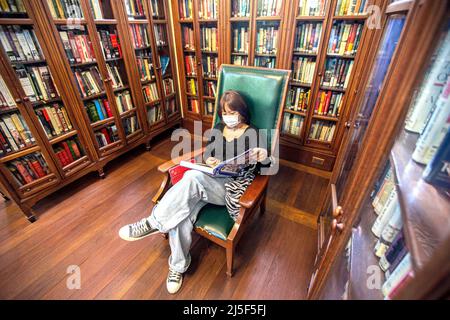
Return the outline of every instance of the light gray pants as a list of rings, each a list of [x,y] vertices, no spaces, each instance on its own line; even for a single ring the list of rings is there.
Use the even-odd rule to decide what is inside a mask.
[[[159,203],[154,207],[151,215],[148,219],[151,225],[155,227],[161,232],[169,234],[169,242],[171,250],[171,255],[169,258],[169,266],[172,270],[183,273],[188,269],[191,259],[189,252],[192,240],[192,230],[198,214],[202,207],[208,203],[219,205],[225,205],[225,183],[232,180],[229,178],[214,178],[199,171],[190,170],[185,173],[183,177],[179,182],[169,189]]]

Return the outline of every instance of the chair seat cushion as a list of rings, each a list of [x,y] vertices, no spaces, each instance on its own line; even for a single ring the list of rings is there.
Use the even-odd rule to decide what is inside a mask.
[[[219,206],[211,204],[206,204],[201,210],[198,215],[195,227],[200,228],[212,235],[222,240],[226,240],[234,224],[234,220],[230,216],[225,206]]]

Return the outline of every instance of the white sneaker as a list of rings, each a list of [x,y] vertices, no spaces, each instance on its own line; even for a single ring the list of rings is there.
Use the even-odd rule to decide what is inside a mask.
[[[139,240],[148,236],[158,233],[160,231],[157,229],[152,227],[146,218],[144,218],[139,221],[135,223],[124,226],[119,230],[119,235],[123,240],[130,241],[134,241]]]
[[[182,285],[183,279],[183,274],[169,269],[169,272],[167,277],[166,284],[167,289],[170,294],[174,294],[178,292]]]

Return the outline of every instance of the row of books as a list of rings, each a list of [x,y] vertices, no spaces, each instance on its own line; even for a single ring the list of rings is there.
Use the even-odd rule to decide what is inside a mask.
[[[88,36],[85,32],[84,26],[79,26],[79,29],[71,31],[67,31],[61,30],[59,32],[66,54],[71,64],[78,63],[82,63],[93,62],[96,60],[92,44]]]
[[[249,51],[249,34],[248,27],[234,27],[233,30],[233,52],[238,53],[248,53]]]
[[[6,155],[7,153],[14,152],[18,151],[24,148],[32,146],[35,142],[35,139],[31,133],[29,128],[27,124],[20,113],[13,113],[9,115],[3,115],[0,120],[0,139],[2,142],[2,155]]]
[[[109,101],[106,99],[95,99],[91,101],[90,101],[85,104],[85,108],[87,112],[88,117],[91,123],[95,123],[102,120],[112,118],[113,114],[110,107]]]
[[[174,83],[173,79],[169,78],[167,78],[163,80],[163,87],[165,95],[166,96],[168,96],[174,93],[175,93]]]
[[[213,81],[206,81],[204,85],[204,93],[202,93],[206,96],[212,97],[216,97],[217,88],[216,87],[216,83]]]
[[[218,56],[212,57],[208,55],[208,56],[202,58],[203,76],[206,77],[213,78],[217,78],[218,76],[219,65],[218,62]]]
[[[197,68],[196,56],[194,55],[185,55],[185,62],[186,74],[189,76],[196,76],[197,74],[196,68]]]
[[[165,15],[163,4],[160,0],[151,0],[150,3],[151,8],[152,16],[157,19],[164,19]]]
[[[258,67],[271,68],[275,68],[276,64],[276,59],[272,57],[256,57],[255,60],[255,66]]]
[[[19,186],[23,186],[48,175],[50,171],[46,162],[40,152],[36,152],[26,156],[18,158],[12,161],[8,162],[7,167],[10,172]]]
[[[29,29],[25,27],[21,27],[17,25],[0,25],[0,41],[6,54],[12,62],[16,62],[35,61],[43,59],[43,55],[40,46],[33,29]]]
[[[0,3],[0,13],[26,13],[26,8],[24,7],[23,0],[1,0]]]
[[[344,94],[330,91],[319,90],[319,91],[314,111],[315,114],[328,116],[337,117],[340,115],[340,110],[342,105],[343,99]]]
[[[304,117],[301,116],[288,113],[284,113],[282,132],[297,136],[300,135],[304,122]]]
[[[124,86],[124,84],[122,80],[121,74],[119,70],[119,66],[116,64],[111,63],[107,63],[106,65],[109,76],[111,80],[112,86],[115,89],[120,88]]]
[[[117,106],[119,113],[123,113],[127,111],[131,110],[134,108],[131,95],[129,91],[125,89],[125,91],[118,93],[117,93],[115,97]]]
[[[292,80],[298,82],[307,84],[311,84],[313,80],[314,73],[316,65],[315,59],[310,57],[294,57],[293,62],[292,76]]]
[[[0,110],[7,110],[16,107],[16,104],[14,99],[5,82],[3,78],[0,74]]]
[[[84,98],[94,95],[99,94],[103,92],[103,85],[99,70],[98,71],[97,65],[86,70],[78,69],[74,70],[74,74],[76,79],[76,82],[81,93]]]
[[[142,89],[144,97],[144,101],[147,103],[153,102],[157,100],[159,100],[159,96],[157,88],[156,83],[151,83],[149,84],[144,86]]]
[[[177,107],[175,99],[169,99],[171,100],[166,100],[166,112],[167,116],[169,116],[176,113],[178,109],[177,108]]]
[[[368,4],[368,0],[338,0],[336,7],[335,15],[343,16],[344,15],[354,15],[363,14],[366,12],[366,8]]]
[[[294,51],[304,53],[317,53],[322,31],[322,23],[299,23],[297,26],[294,43]]]
[[[233,56],[232,59],[232,64],[242,66],[248,66],[248,56]]]
[[[41,108],[36,109],[35,112],[48,138],[50,139],[60,135],[60,134],[70,132],[73,128],[72,124],[65,107],[58,103],[53,103],[55,104],[45,106]]]
[[[97,141],[100,148],[104,147],[115,142],[120,140],[118,135],[118,131],[116,125],[112,125],[103,128],[96,132],[95,131],[95,135],[96,141]]]
[[[196,80],[192,79],[187,79],[186,86],[187,93],[193,95],[197,95],[198,90],[197,89],[197,84]]]
[[[249,17],[250,15],[250,0],[233,0],[232,3],[232,16],[235,17]]]
[[[102,2],[101,0],[89,0],[94,18],[95,19],[104,19],[104,15],[103,11]]]
[[[199,105],[198,100],[194,99],[188,99],[188,110],[195,113],[200,113]]]
[[[147,113],[147,120],[150,125],[152,125],[157,122],[163,119],[163,114],[162,110],[160,106],[156,106],[158,107],[152,107],[148,108]]]
[[[130,28],[130,32],[132,36],[134,46],[136,49],[140,48],[149,47],[150,45],[150,37],[149,37],[146,24],[132,24],[128,27]]]
[[[343,89],[347,88],[350,78],[353,67],[354,61],[352,60],[339,59],[335,58],[331,58],[326,60],[324,76],[323,75],[322,85],[326,86],[339,88]]]
[[[209,101],[205,101],[204,103],[205,113],[207,115],[213,115],[214,113],[214,109],[215,105],[214,102]]]
[[[218,29],[214,27],[201,27],[201,48],[203,51],[216,52],[218,51]]]
[[[126,0],[125,3],[126,10],[127,14],[130,19],[134,19],[145,18],[145,14],[144,7],[142,0]]]
[[[310,89],[297,87],[299,88],[290,88],[287,97],[287,102],[286,107],[291,110],[296,111],[301,111],[305,112],[306,111],[308,107],[308,103],[310,95]]]
[[[278,31],[278,27],[273,26],[269,27],[259,27],[257,31],[256,38],[256,54],[276,54],[277,52]]]
[[[113,33],[107,30],[99,30],[98,33],[100,40],[100,42],[104,56],[106,59],[110,59],[121,58],[122,56],[122,51],[120,43],[117,35],[116,32]]]
[[[139,56],[139,54],[136,58],[136,62],[140,75],[140,80],[143,81],[149,81],[155,79],[155,73],[153,64],[151,56]]]
[[[202,19],[217,19],[218,17],[218,0],[199,0],[199,18]]]
[[[52,17],[58,19],[66,19],[70,18],[75,19],[83,19],[83,13],[81,7],[80,0],[47,0],[48,6],[50,10]]]
[[[327,0],[299,0],[298,16],[324,16],[325,14],[325,10],[327,2]]]
[[[396,188],[391,168],[388,165],[385,169],[385,173],[382,177],[382,183],[378,182],[375,187],[372,205],[377,216],[371,228],[372,232],[378,239],[373,251],[375,255],[379,258],[379,266],[381,270],[385,272],[385,281],[382,286],[381,290],[383,295],[386,299],[391,299],[399,289],[399,288],[405,284],[412,275],[412,271],[410,255],[407,248],[403,232],[403,222]]]
[[[312,124],[310,129],[309,138],[317,140],[331,143],[331,142],[333,138],[336,127],[335,123],[319,120],[315,120]]]
[[[193,16],[193,5],[192,0],[179,0],[179,14],[181,19],[185,19],[192,18]]]
[[[155,25],[154,26],[154,31],[155,39],[157,46],[162,47],[162,46],[166,46],[168,42],[167,39],[166,30],[166,26],[162,24],[157,24]]]
[[[51,74],[47,66],[42,66],[38,67],[22,67],[16,68],[16,73],[18,77],[22,87],[26,95],[32,102],[44,100],[46,101],[55,98],[59,96],[57,89],[54,84]]]
[[[257,16],[280,16],[281,14],[282,7],[283,1],[281,0],[258,0],[257,5]]]
[[[123,120],[122,118],[122,123],[124,130],[126,136],[127,136],[139,130],[140,129],[136,114],[133,116],[124,118]]]
[[[53,146],[53,150],[59,161],[62,167],[66,167],[83,156],[82,149],[77,137],[73,138],[70,138]]]
[[[331,31],[328,48],[328,53],[334,54],[345,55],[352,55],[356,54],[357,49],[359,45],[363,28],[363,24],[357,23],[352,23],[341,22],[333,24]]]
[[[183,26],[182,30],[183,36],[184,49],[191,50],[195,50],[195,37],[193,28],[190,26]]]

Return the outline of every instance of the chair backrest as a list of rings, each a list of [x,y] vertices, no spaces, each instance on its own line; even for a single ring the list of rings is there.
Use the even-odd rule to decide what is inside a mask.
[[[218,115],[219,102],[224,92],[231,90],[238,91],[243,97],[249,109],[250,115],[250,121],[253,126],[259,129],[280,129],[287,90],[291,70],[285,70],[229,65],[223,64],[220,68],[214,115],[213,127],[221,121]],[[274,136],[268,136],[268,148],[273,151],[273,148],[276,142]]]

